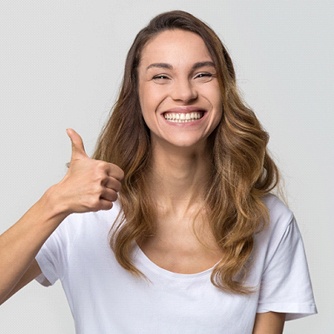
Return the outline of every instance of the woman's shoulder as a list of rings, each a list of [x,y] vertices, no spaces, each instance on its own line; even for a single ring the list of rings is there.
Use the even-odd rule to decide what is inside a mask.
[[[296,223],[294,215],[291,209],[277,196],[273,194],[267,194],[263,199],[264,203],[267,207],[269,215],[269,221],[267,227],[259,234],[269,235],[273,236],[274,235],[278,236],[282,236],[285,232],[291,225]]]
[[[278,219],[282,220],[283,219],[288,219],[289,221],[293,215],[293,213],[286,203],[283,202],[279,197],[271,193],[266,195],[263,199],[264,204],[267,206],[269,213],[270,219]]]
[[[266,257],[268,261],[273,257],[278,248],[285,249],[287,254],[294,240],[298,240],[301,238],[293,212],[289,208],[284,202],[275,195],[271,194],[264,197],[263,200],[269,211],[269,221],[261,231],[254,235],[255,246],[259,253]]]

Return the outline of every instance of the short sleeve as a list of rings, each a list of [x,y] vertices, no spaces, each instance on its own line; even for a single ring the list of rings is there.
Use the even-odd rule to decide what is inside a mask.
[[[276,247],[268,259],[262,276],[259,300],[257,312],[262,313],[272,311],[286,314],[286,320],[290,320],[313,314],[317,312],[315,304],[307,262],[302,238],[295,219],[293,217],[284,232]]]
[[[66,275],[69,273],[70,269],[75,270],[77,265],[73,256],[81,247],[85,248],[88,243],[94,242],[93,236],[100,232],[107,240],[108,233],[113,223],[119,214],[120,207],[116,202],[112,210],[83,213],[75,213],[68,216],[57,228],[46,241],[36,256],[36,260],[40,267],[42,274],[35,279],[44,286],[52,285],[58,280],[63,281]]]
[[[37,261],[42,272],[43,273],[36,278],[38,282],[45,286],[53,285],[58,279],[62,279],[65,269],[67,262],[69,247],[71,243],[70,237],[67,233],[66,228],[67,221],[65,220],[51,235],[46,241],[36,256],[36,261]]]

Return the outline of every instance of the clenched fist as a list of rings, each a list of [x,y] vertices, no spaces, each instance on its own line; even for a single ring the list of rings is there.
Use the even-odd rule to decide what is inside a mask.
[[[91,211],[108,210],[113,206],[113,202],[117,200],[117,194],[121,187],[121,182],[124,176],[123,171],[116,165],[102,161],[92,159],[86,154],[82,139],[79,134],[72,129],[68,129],[67,133],[72,143],[72,154],[68,170],[63,180],[54,186],[55,200],[58,201],[57,206],[61,205],[62,211],[67,214],[87,212]]]

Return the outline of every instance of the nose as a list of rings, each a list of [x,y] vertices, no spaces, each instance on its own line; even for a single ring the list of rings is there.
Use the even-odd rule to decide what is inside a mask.
[[[197,91],[193,84],[188,80],[184,79],[185,80],[177,80],[173,83],[171,91],[171,98],[176,101],[187,102],[192,101],[197,99],[198,95]]]

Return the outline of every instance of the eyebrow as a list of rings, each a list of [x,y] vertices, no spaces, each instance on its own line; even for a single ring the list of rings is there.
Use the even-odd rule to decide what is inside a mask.
[[[204,62],[199,62],[195,63],[192,67],[192,70],[195,70],[204,67],[211,67],[215,68],[215,66],[213,62],[211,61],[202,61]],[[165,63],[152,63],[145,69],[147,70],[151,68],[158,68],[169,69],[169,70],[173,69],[173,66],[171,64]]]

